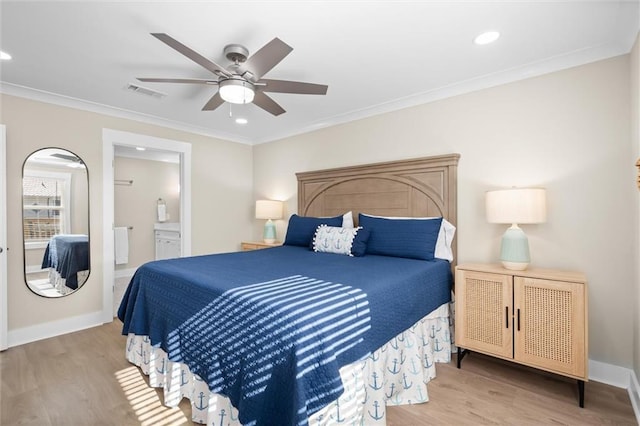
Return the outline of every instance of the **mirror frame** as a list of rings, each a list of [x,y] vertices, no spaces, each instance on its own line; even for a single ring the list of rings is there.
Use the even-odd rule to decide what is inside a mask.
[[[74,152],[66,148],[50,146],[37,149],[29,154],[25,159],[22,165],[21,186],[21,197],[22,201],[20,206],[21,210],[22,243],[23,253],[23,275],[25,284],[30,291],[36,295],[48,299],[58,299],[69,296],[77,292],[88,282],[91,272],[91,219],[90,210],[91,200],[89,170],[86,162],[78,155]],[[88,259],[88,266],[86,278],[77,288],[65,294],[58,296],[48,296],[37,291],[30,285],[27,276],[26,236],[24,229],[24,207],[25,201],[24,186],[25,168],[30,158],[36,153],[48,149],[54,149],[68,152],[80,160],[84,166],[86,177],[86,185],[87,203],[86,207],[87,219],[87,229]]]

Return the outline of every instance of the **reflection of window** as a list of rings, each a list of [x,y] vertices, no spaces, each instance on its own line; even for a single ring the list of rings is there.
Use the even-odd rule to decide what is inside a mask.
[[[47,241],[55,234],[69,233],[70,199],[70,186],[71,174],[63,173],[31,171],[25,171],[23,179],[23,225],[25,242]]]

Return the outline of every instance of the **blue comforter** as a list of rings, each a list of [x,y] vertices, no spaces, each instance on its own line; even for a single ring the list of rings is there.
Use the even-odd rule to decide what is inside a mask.
[[[212,391],[227,396],[239,411],[240,421],[245,425],[306,425],[309,416],[337,398],[343,391],[338,369],[366,356],[442,304],[450,301],[451,275],[449,262],[439,260],[428,261],[370,255],[358,257],[313,252],[303,247],[285,246],[263,250],[193,257],[150,262],[139,268],[128,287],[117,315],[124,323],[123,334],[149,335],[152,345],[161,347],[172,361],[186,363],[192,371],[206,381]]]
[[[77,272],[89,269],[89,244],[87,235],[73,234],[67,235],[56,235],[51,238],[47,246],[43,257],[42,266],[43,270],[52,266],[65,280],[65,285],[73,290],[78,288]]]

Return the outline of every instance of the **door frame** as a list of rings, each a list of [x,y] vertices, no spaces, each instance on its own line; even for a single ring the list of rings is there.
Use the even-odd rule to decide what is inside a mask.
[[[0,255],[0,351],[4,350],[8,348],[8,303],[7,299],[8,295],[7,288],[7,239],[6,186],[7,171],[6,166],[6,126],[0,123],[0,247],[3,251]]]
[[[113,298],[115,269],[114,256],[114,150],[116,145],[157,149],[174,152],[180,155],[180,213],[181,235],[181,250],[182,256],[191,256],[191,143],[104,128],[103,133],[103,270],[103,322],[107,323],[113,321]]]

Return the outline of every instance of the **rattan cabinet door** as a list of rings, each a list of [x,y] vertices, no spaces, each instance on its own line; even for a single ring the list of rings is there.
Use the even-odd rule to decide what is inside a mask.
[[[515,276],[514,285],[514,302],[516,326],[515,333],[515,349],[514,358],[518,362],[582,379],[586,377],[585,330],[585,285],[580,283],[557,281]]]
[[[508,359],[513,359],[512,304],[512,291],[513,287],[512,276],[464,270],[457,270],[456,274],[455,297],[455,343],[460,347]]]

